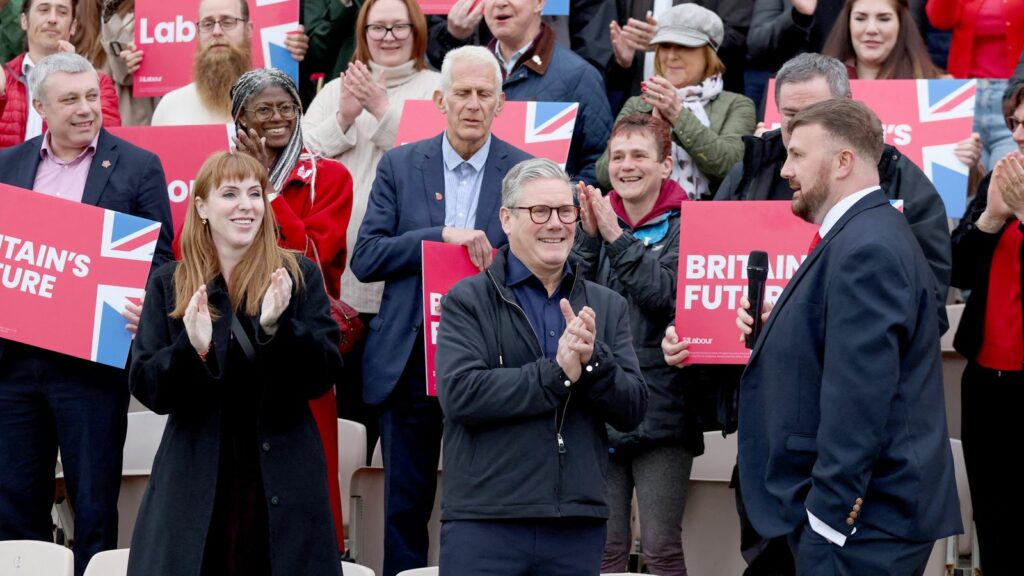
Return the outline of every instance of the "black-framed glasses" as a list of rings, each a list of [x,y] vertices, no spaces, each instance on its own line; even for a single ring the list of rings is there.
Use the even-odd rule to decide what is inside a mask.
[[[266,122],[273,118],[275,111],[283,120],[289,120],[294,119],[297,115],[299,110],[298,106],[291,104],[283,104],[274,106],[262,104],[254,108],[246,108],[245,110],[253,114],[259,121]]]
[[[564,205],[555,207],[543,205],[537,205],[533,206],[523,207],[517,206],[513,209],[525,210],[529,211],[531,220],[536,224],[542,225],[548,223],[551,217],[552,212],[557,212],[558,218],[563,224],[574,224],[579,218],[580,212],[580,208],[574,205]]]
[[[246,19],[237,17],[223,17],[218,19],[214,18],[204,18],[198,22],[198,28],[203,32],[207,33],[212,32],[215,26],[219,25],[222,31],[228,32],[236,28],[239,23],[246,22]]]
[[[1015,117],[1011,115],[1006,117],[1005,120],[1006,124],[1009,129],[1011,133],[1015,132],[1018,127],[1022,124],[1024,124],[1024,121],[1019,120]]]
[[[371,39],[378,41],[383,40],[390,31],[395,40],[399,41],[407,39],[410,35],[413,27],[411,23],[399,23],[388,26],[380,24],[370,24],[365,27],[367,36]]]

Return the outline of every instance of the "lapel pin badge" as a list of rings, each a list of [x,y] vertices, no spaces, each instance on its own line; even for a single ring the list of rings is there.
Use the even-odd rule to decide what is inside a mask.
[[[532,58],[532,61],[538,66],[542,66],[542,60],[540,56],[535,54]]]
[[[106,169],[111,167],[111,162],[108,160],[104,160],[101,162],[101,166]]]
[[[439,192],[436,192],[435,195],[435,200],[439,201],[443,200],[443,194]]]

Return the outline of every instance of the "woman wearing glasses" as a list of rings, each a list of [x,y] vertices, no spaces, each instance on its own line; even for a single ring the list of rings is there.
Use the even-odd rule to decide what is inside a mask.
[[[638,498],[642,545],[649,572],[666,576],[679,576],[687,574],[681,539],[681,525],[693,457],[703,452],[702,434],[693,410],[686,402],[684,377],[690,374],[666,365],[659,343],[674,315],[675,308],[681,201],[688,200],[685,191],[672,177],[672,142],[668,123],[651,114],[639,113],[623,117],[614,125],[608,145],[608,173],[614,189],[604,198],[596,188],[578,185],[582,219],[572,252],[581,260],[581,276],[618,292],[626,299],[634,347],[649,394],[647,410],[642,423],[628,434],[608,427],[610,450],[607,486],[609,517],[601,572],[624,572],[632,545],[630,509],[634,487]]]
[[[1020,436],[1012,424],[1019,417],[1016,409],[1024,398],[1024,321],[1022,317],[1022,274],[1024,235],[1024,168],[1024,79],[1011,83],[1002,100],[1005,122],[1018,149],[1001,158],[983,181],[952,236],[952,285],[970,291],[954,340],[954,348],[969,360],[962,377],[962,437],[964,454],[984,574],[994,576],[1019,573],[1019,545],[1016,526],[1022,508],[1017,497],[1020,481],[1017,474],[1008,473],[1005,455],[997,447],[1016,441]]]
[[[338,328],[327,312],[328,303],[321,277],[313,262],[276,245],[274,212],[266,208],[273,190],[264,167],[252,157],[238,152],[220,152],[210,157],[198,171],[181,238],[182,259],[156,270],[148,286],[146,305],[134,345],[129,381],[134,395],[146,406],[169,417],[133,534],[128,572],[132,576],[199,574],[205,576],[258,576],[281,575],[342,576],[329,510],[324,461],[307,400],[327,391],[339,375]]]
[[[235,146],[255,157],[269,172],[272,189],[267,195],[278,226],[278,240],[282,247],[299,251],[320,265],[328,294],[335,299],[340,298],[340,278],[346,262],[346,233],[352,206],[352,179],[345,167],[336,161],[320,157],[303,148],[302,141],[300,98],[289,76],[277,69],[265,68],[245,72],[231,89],[232,115],[236,123]],[[333,389],[310,404],[320,432],[328,467],[327,476],[338,539],[338,550],[344,550],[338,477],[337,411]]]
[[[426,48],[426,23],[416,0],[370,0],[362,4],[357,23],[357,47],[347,71],[324,87],[311,104],[302,122],[306,144],[311,150],[341,162],[351,171],[354,182],[354,205],[348,240],[354,246],[360,223],[365,213],[370,190],[378,163],[383,153],[393,147],[404,101],[408,99],[429,99],[439,86],[440,74],[427,69],[423,58]],[[379,308],[384,283],[362,284],[347,270],[342,277],[344,299],[361,313],[376,314]]]
[[[354,246],[366,209],[378,162],[384,153],[396,145],[395,139],[404,101],[408,99],[430,99],[440,84],[440,75],[426,68],[424,58],[427,42],[426,21],[416,0],[367,0],[361,6],[357,22],[356,49],[347,71],[324,87],[311,103],[302,123],[306,145],[315,152],[342,162],[352,173],[354,194],[352,217],[348,231],[348,244]],[[340,416],[363,423],[367,428],[367,454],[372,452],[377,439],[378,421],[371,409],[362,403],[360,362],[350,362],[345,368],[353,380],[348,388],[338,390]],[[341,279],[343,299],[358,311],[365,325],[379,312],[384,282],[363,284],[347,269]],[[351,356],[358,359],[362,353],[361,346],[352,351]]]

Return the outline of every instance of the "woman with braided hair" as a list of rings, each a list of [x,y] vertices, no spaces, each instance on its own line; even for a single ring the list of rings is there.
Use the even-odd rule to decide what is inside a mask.
[[[352,207],[352,179],[348,170],[339,162],[319,156],[304,148],[300,123],[302,110],[299,95],[290,77],[276,68],[260,68],[244,73],[231,89],[232,115],[236,124],[235,147],[251,155],[267,168],[271,186],[268,196],[277,223],[280,246],[301,252],[320,265],[328,294],[335,299],[340,298],[340,281],[346,260],[346,233]],[[339,550],[344,549],[338,474],[337,409],[333,390],[310,403],[322,440],[328,471],[327,479]]]

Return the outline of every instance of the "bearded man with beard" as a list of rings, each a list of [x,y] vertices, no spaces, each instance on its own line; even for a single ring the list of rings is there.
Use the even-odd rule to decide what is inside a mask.
[[[198,10],[198,42],[193,64],[193,82],[166,94],[161,100],[153,114],[152,125],[183,125],[232,123],[230,90],[241,75],[252,68],[251,49],[252,23],[249,19],[249,8],[246,0],[202,0]],[[308,47],[308,38],[302,31],[286,36],[285,44],[295,59],[301,62]]]

